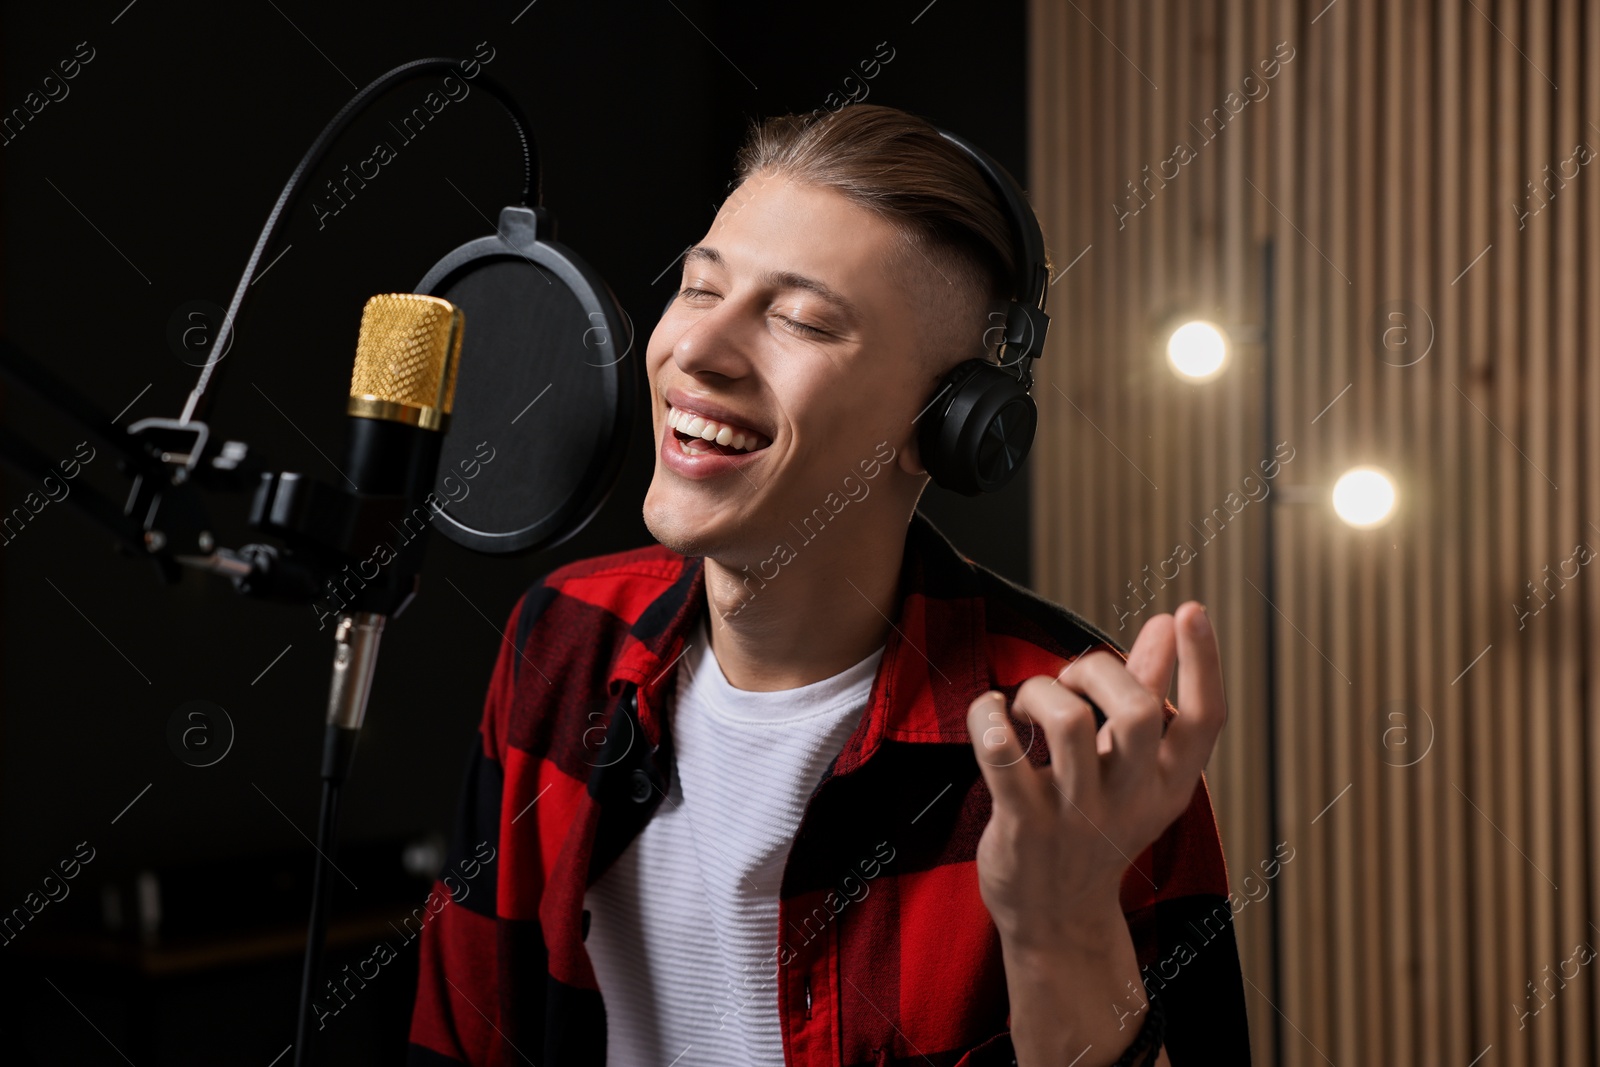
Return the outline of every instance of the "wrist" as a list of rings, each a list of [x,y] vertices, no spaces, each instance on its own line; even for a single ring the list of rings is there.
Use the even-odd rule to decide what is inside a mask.
[[[1031,916],[997,926],[1007,959],[1033,967],[1059,966],[1064,963],[1080,966],[1115,957],[1132,944],[1126,917],[1114,899],[1109,905],[1063,909]]]
[[[1078,921],[1058,929],[1017,931],[1001,940],[1011,1012],[1011,1033],[1018,1067],[1056,1067],[1076,1061],[1080,1067],[1102,1067],[1116,1062],[1146,1021],[1146,999],[1131,934],[1119,911],[1113,916],[1079,917]]]

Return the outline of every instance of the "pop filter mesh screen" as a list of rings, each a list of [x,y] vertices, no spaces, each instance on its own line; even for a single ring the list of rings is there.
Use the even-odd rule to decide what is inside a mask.
[[[549,544],[569,534],[562,525],[588,517],[572,513],[583,500],[604,457],[616,419],[616,369],[605,367],[611,348],[596,346],[597,331],[573,291],[558,277],[523,258],[511,255],[476,259],[431,291],[463,309],[465,321],[454,409],[441,455],[436,492],[450,521],[468,530],[509,539],[543,524],[535,544]]]

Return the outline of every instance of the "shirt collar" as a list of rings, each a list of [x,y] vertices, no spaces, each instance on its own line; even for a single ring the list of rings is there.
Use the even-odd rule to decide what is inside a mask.
[[[971,701],[995,685],[987,654],[982,575],[923,515],[914,512],[908,526],[895,607],[883,657],[873,682],[868,709],[838,757],[833,773],[844,774],[866,761],[885,739],[970,744],[965,718]],[[637,688],[639,722],[649,744],[659,745],[663,728],[659,712],[677,660],[683,655],[705,603],[704,557],[684,556],[678,576],[639,616],[611,670],[609,686],[615,697],[630,685]]]

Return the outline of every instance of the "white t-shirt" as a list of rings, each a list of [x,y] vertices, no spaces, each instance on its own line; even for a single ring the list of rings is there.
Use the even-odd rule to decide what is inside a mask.
[[[670,792],[644,829],[584,897],[591,924],[585,941],[605,1005],[608,1035],[607,1067],[724,1067],[732,1063],[781,1067],[783,1062],[777,991],[778,896],[783,870],[807,800],[863,714],[883,648],[834,677],[794,689],[761,693],[737,689],[728,682],[711,650],[703,621],[678,669],[672,725],[676,771]]]

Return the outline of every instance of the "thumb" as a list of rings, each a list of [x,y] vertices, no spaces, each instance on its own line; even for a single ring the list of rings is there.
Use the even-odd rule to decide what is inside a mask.
[[[1019,808],[1025,803],[1032,768],[1027,759],[1027,747],[1018,738],[1006,715],[1007,704],[1004,695],[996,691],[989,691],[972,702],[967,715],[967,724],[981,773],[990,792],[998,804]]]

